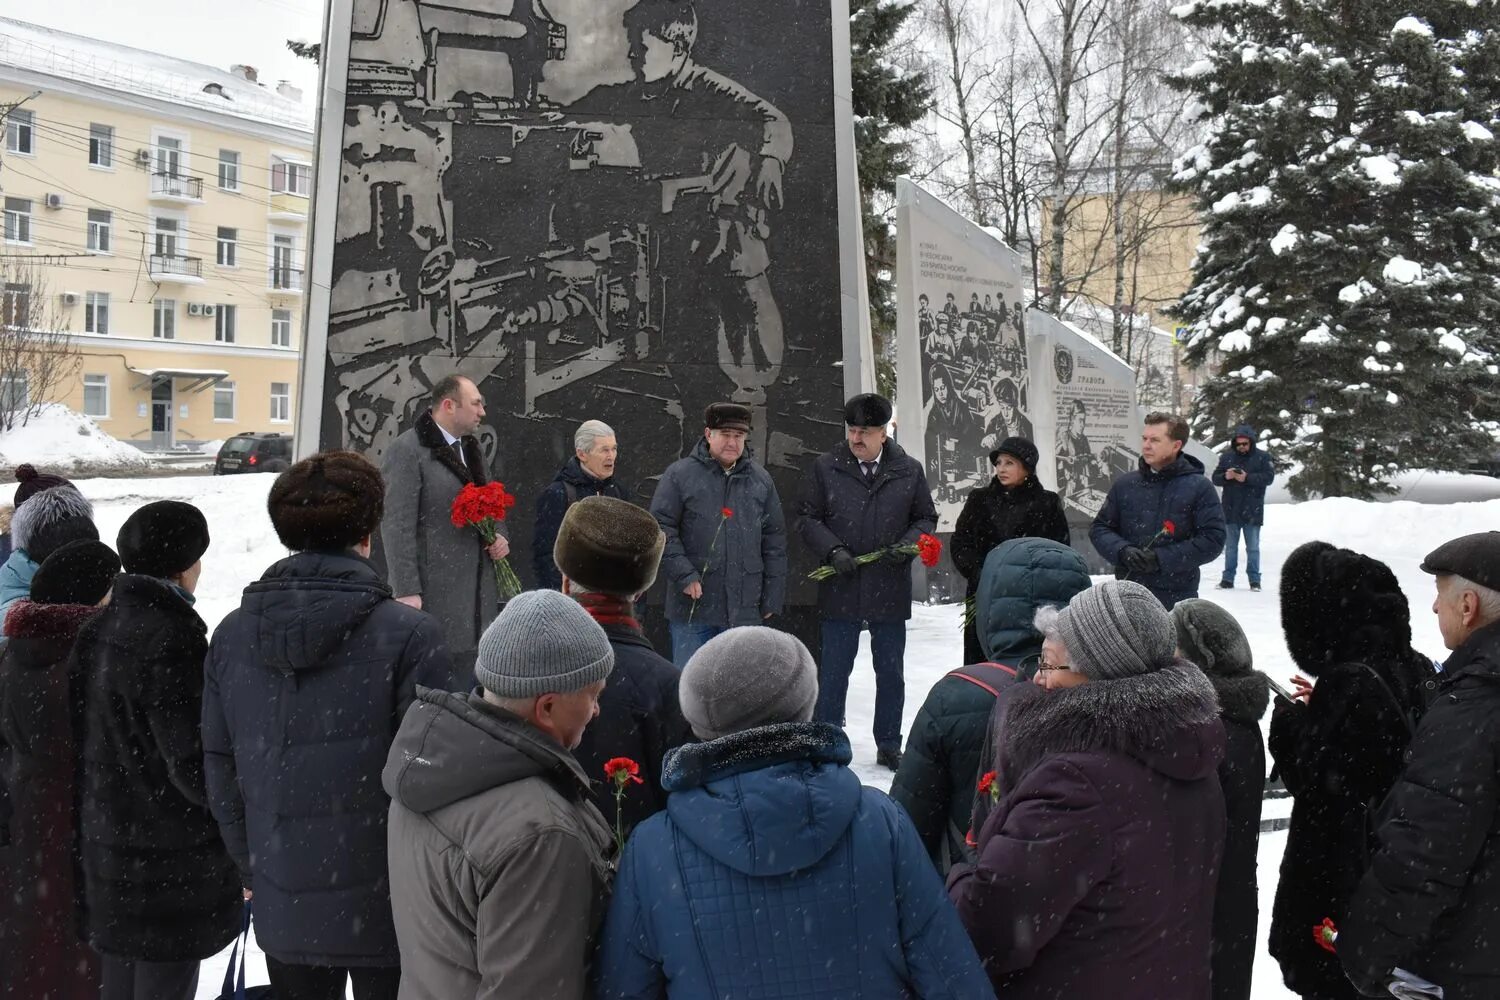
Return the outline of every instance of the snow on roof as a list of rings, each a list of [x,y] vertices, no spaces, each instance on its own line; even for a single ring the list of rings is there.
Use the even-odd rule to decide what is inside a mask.
[[[130,95],[157,99],[247,120],[311,132],[313,109],[258,83],[253,83],[226,70],[170,56],[28,23],[0,16],[0,64],[94,85]]]

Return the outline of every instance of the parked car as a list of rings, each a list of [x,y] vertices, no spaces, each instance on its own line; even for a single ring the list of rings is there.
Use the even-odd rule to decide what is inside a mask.
[[[286,470],[292,463],[292,438],[290,434],[276,433],[247,433],[234,436],[226,440],[218,452],[213,471],[215,475],[263,472],[279,473]]]

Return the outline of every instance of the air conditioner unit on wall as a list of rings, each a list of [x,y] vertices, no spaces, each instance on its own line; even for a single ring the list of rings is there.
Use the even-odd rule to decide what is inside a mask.
[[[138,149],[136,152],[136,163],[145,165],[151,163],[152,155],[150,149]]]
[[[201,316],[203,307],[199,303],[193,302],[187,303],[187,314],[190,316]]]
[[[48,193],[45,197],[45,204],[48,209],[61,209],[65,203],[62,194],[52,193]]]
[[[201,307],[201,314],[205,317],[211,317],[215,316],[216,308],[213,304],[203,304]]]
[[[60,294],[60,301],[63,306],[68,307],[75,306],[78,302],[80,297],[79,293],[70,291],[65,291]]]

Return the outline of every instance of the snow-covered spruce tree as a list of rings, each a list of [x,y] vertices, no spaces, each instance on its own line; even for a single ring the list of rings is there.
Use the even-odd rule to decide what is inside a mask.
[[[1198,104],[1208,140],[1178,163],[1177,181],[1198,196],[1204,226],[1191,287],[1177,313],[1191,327],[1187,360],[1200,365],[1218,355],[1219,371],[1202,389],[1194,417],[1199,432],[1223,440],[1232,424],[1246,420],[1263,429],[1278,457],[1302,465],[1290,483],[1295,494],[1369,497],[1389,491],[1393,474],[1408,468],[1460,469],[1495,447],[1500,349],[1500,179],[1496,175],[1500,154],[1500,4],[1485,0],[1191,0],[1173,13],[1214,40],[1206,56],[1175,81]]]

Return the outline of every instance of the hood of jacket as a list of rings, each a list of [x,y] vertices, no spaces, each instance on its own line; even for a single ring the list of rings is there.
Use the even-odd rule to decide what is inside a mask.
[[[563,467],[554,476],[553,482],[571,484],[575,486],[598,490],[602,490],[615,482],[614,475],[604,479],[597,479],[584,470],[576,455],[569,459]]]
[[[90,502],[71,486],[57,486],[36,493],[16,510],[11,521],[12,542],[15,549],[26,549],[39,529],[73,518],[92,520],[93,510]]]
[[[1256,432],[1252,425],[1245,423],[1236,427],[1230,442],[1230,445],[1232,449],[1236,441],[1242,437],[1248,439],[1251,445],[1250,451],[1253,453],[1257,449],[1256,438]]]
[[[1040,653],[1042,638],[1032,625],[1036,612],[1044,606],[1063,607],[1076,595],[1093,585],[1083,557],[1070,547],[1045,538],[1013,538],[992,549],[985,558],[975,599],[975,628],[987,659],[1012,665],[1018,660]]]
[[[1363,662],[1375,666],[1406,658],[1411,647],[1410,608],[1394,574],[1386,564],[1357,552],[1314,540],[1296,548],[1283,563],[1280,596],[1282,623],[1289,651],[1298,670],[1315,677],[1332,666],[1349,662]]]
[[[32,580],[39,568],[37,563],[30,559],[27,553],[18,547],[14,549],[0,569],[0,600],[20,599],[29,594]]]
[[[403,718],[382,774],[382,785],[389,796],[417,814],[426,814],[501,786],[534,777],[545,777],[565,795],[577,798],[587,793],[588,779],[573,755],[515,715],[485,701],[478,691],[463,695],[419,687],[416,700]]]
[[[822,723],[784,723],[749,730],[704,743],[684,745],[667,756],[663,766],[663,787],[669,794],[666,811],[684,836],[718,861],[739,872],[757,876],[783,875],[818,863],[842,840],[857,812],[863,792],[858,777],[847,767],[853,757],[848,738],[840,728]]]
[[[1183,450],[1174,462],[1159,471],[1152,469],[1143,459],[1139,459],[1139,469],[1143,477],[1149,482],[1157,482],[1189,475],[1205,475],[1205,465],[1198,459]]]
[[[392,593],[369,562],[352,551],[342,552],[298,552],[270,566],[260,580],[244,589],[240,612],[254,625],[259,656],[265,665],[285,675],[320,668],[379,605],[390,598]]]
[[[1014,788],[1026,773],[1047,757],[1065,753],[1106,753],[1130,756],[1154,771],[1174,780],[1198,780],[1215,773],[1226,747],[1216,694],[1207,677],[1197,667],[1179,660],[1171,666],[1142,675],[1115,680],[1089,682],[1076,687],[1049,691],[1031,684],[1019,687],[1007,708],[999,747],[1003,787]]]
[[[75,637],[85,622],[100,610],[99,606],[89,605],[35,603],[28,599],[22,599],[11,606],[5,616],[4,633],[9,639],[70,639]]]

